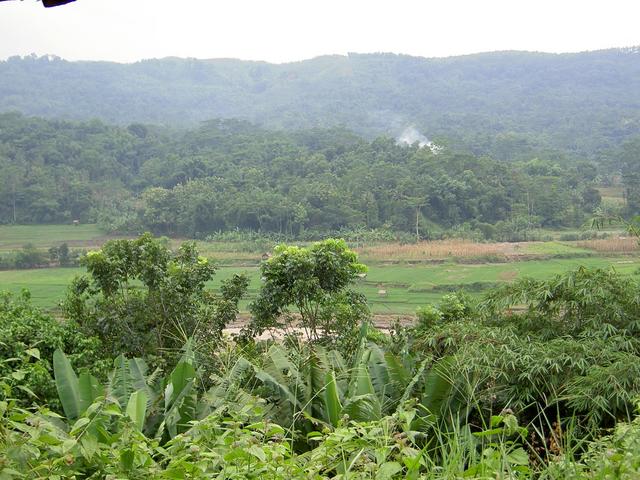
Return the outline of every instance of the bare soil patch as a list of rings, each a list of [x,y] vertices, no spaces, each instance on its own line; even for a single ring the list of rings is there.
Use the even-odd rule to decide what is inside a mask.
[[[389,330],[397,323],[403,326],[414,325],[416,318],[414,315],[406,315],[378,314],[372,315],[372,322],[375,327],[381,330]],[[249,314],[245,313],[242,313],[237,316],[237,320],[228,326],[224,331],[226,333],[230,335],[239,334],[242,328],[247,326],[251,318]],[[259,337],[261,339],[271,338],[273,336],[280,337],[286,332],[282,331],[275,331],[266,333]],[[295,327],[289,330],[292,332],[304,333],[303,328]]]

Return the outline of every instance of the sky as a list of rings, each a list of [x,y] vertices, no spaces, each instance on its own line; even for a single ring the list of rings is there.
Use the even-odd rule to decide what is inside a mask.
[[[171,56],[202,58],[235,58],[283,63],[330,54],[389,52],[428,57],[439,57],[500,50],[520,50],[554,52],[571,52],[640,45],[640,0],[396,0],[390,1],[366,0],[79,0],[68,5],[47,9],[35,0],[0,2],[0,60],[14,55],[51,54],[71,60],[106,60],[124,62]]]

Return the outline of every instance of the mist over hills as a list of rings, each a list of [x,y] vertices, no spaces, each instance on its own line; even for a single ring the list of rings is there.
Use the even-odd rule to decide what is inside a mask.
[[[640,132],[640,51],[636,48],[565,54],[500,52],[432,59],[391,54],[358,54],[326,56],[300,62],[279,64],[228,59],[205,60],[169,58],[126,64],[103,62],[71,62],[52,57],[14,57],[0,63],[0,111],[18,111],[31,115],[77,119],[99,118],[110,123],[125,124],[137,122],[187,127],[211,118],[242,118],[269,128],[298,129],[342,125],[368,137],[383,134],[398,136],[409,126],[432,140],[441,141],[476,154],[489,154],[499,159],[525,158],[533,152],[554,151],[566,156],[596,158]]]

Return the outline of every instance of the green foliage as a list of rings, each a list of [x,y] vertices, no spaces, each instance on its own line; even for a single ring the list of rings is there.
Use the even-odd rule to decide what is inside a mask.
[[[366,266],[357,262],[357,255],[348,248],[344,240],[329,239],[307,247],[280,245],[275,248],[274,256],[262,263],[261,272],[263,283],[257,298],[250,308],[254,318],[245,335],[253,336],[259,335],[267,329],[277,327],[281,318],[290,316],[290,307],[294,307],[300,317],[300,326],[304,328],[307,338],[313,341],[328,340],[336,343],[339,337],[348,338],[359,324],[367,318],[368,310],[364,297],[350,290],[358,275],[366,272]]]
[[[48,251],[51,261],[61,266],[68,266],[72,264],[72,259],[70,250],[67,243],[65,242],[57,246],[49,247]]]
[[[160,234],[202,239],[238,230],[272,235],[275,243],[291,238],[314,239],[340,235],[355,242],[385,240],[411,241],[438,238],[447,227],[457,236],[513,240],[534,238],[537,226],[580,226],[599,203],[594,174],[582,163],[570,164],[557,156],[551,161],[509,163],[448,148],[435,154],[425,147],[399,145],[393,138],[361,139],[339,128],[301,132],[267,131],[240,121],[213,120],[185,132],[149,127],[147,136],[141,137],[126,128],[108,126],[97,121],[76,123],[29,118],[14,114],[0,114],[0,170],[6,173],[0,182],[0,224],[96,222],[109,232],[136,233],[147,230]],[[271,245],[253,241],[254,246],[267,250]]]
[[[418,325],[419,329],[429,329],[443,322],[449,322],[466,319],[473,315],[475,308],[470,298],[459,290],[458,292],[447,294],[443,296],[438,307],[428,304],[420,308],[415,312],[418,319]]]
[[[370,478],[385,479],[505,478],[522,479],[545,478],[634,478],[637,474],[637,421],[618,424],[611,434],[588,444],[586,449],[570,449],[572,430],[557,432],[554,454],[541,458],[531,444],[531,429],[523,427],[509,410],[486,416],[486,422],[465,421],[453,408],[455,355],[432,363],[428,358],[411,365],[411,357],[392,355],[367,340],[363,330],[359,351],[348,365],[337,353],[306,344],[274,345],[251,361],[240,357],[205,395],[196,388],[199,371],[189,344],[185,347],[181,360],[163,381],[156,372],[148,374],[142,360],[117,357],[109,382],[103,386],[85,374],[76,375],[60,351],[55,352],[56,376],[64,405],[73,404],[73,414],[63,418],[43,407],[31,412],[18,407],[11,396],[21,375],[0,376],[0,458],[0,474],[7,478],[82,478],[111,475],[116,478],[250,478],[256,475],[279,479]],[[241,389],[252,389],[264,398],[241,394]],[[456,327],[460,319],[444,324]]]
[[[86,330],[100,337],[114,355],[122,352],[136,356],[161,355],[177,351],[187,338],[195,337],[197,341],[209,342],[218,340],[222,331],[238,312],[238,303],[248,287],[248,279],[238,274],[224,283],[219,296],[205,290],[205,283],[212,278],[215,268],[206,258],[199,256],[194,243],[184,243],[175,254],[160,240],[155,239],[148,233],[134,240],[113,240],[104,244],[101,250],[89,252],[83,261],[90,276],[77,278],[71,285],[63,307],[67,316],[77,322]]]
[[[75,249],[71,251],[65,242],[58,247],[54,246],[49,248],[47,252],[38,248],[34,245],[30,243],[23,246],[22,249],[5,252],[0,252],[0,270],[30,270],[55,266],[66,267],[78,265],[80,257],[84,255],[83,251],[79,249]]]
[[[523,280],[497,290],[488,295],[477,311],[471,310],[446,322],[427,322],[428,328],[417,328],[409,342],[411,347],[436,354],[454,356],[452,375],[456,380],[456,388],[481,411],[510,407],[529,421],[544,411],[554,410],[564,416],[575,416],[578,426],[594,428],[610,424],[617,419],[630,418],[635,398],[640,394],[638,371],[640,348],[637,338],[639,311],[638,286],[635,281],[606,270],[589,270],[581,268],[546,281]],[[432,320],[434,311],[423,309],[422,317]],[[454,312],[463,312],[457,302],[448,301]]]
[[[149,375],[146,363],[141,359],[126,359],[122,354],[115,359],[113,370],[106,385],[101,385],[98,379],[88,374],[77,375],[65,354],[57,349],[53,356],[56,387],[68,422],[77,422],[97,409],[111,409],[129,417],[139,431],[159,440],[171,438],[188,429],[194,420],[208,411],[208,407],[202,403],[197,390],[198,375],[193,351],[189,342],[185,347],[181,358],[171,372],[165,379],[160,378],[158,369]],[[116,424],[104,426],[115,434],[122,425]]]
[[[526,304],[526,313],[517,317],[521,332],[534,333],[543,338],[552,338],[567,335],[575,336],[592,331],[606,331],[606,336],[627,335],[636,336],[640,331],[640,299],[637,294],[639,286],[633,278],[623,278],[612,270],[579,268],[545,281],[525,279],[496,290],[489,294],[482,307],[490,316],[518,305]]]
[[[41,266],[45,263],[45,256],[41,252],[37,250],[33,244],[25,244],[22,249],[15,254],[15,261],[16,268],[21,269],[26,269],[35,268]]]
[[[640,174],[638,173],[640,169],[640,137],[634,137],[633,139],[625,143],[619,155],[621,163],[622,179],[625,188],[626,210],[627,215],[633,216],[640,215]]]
[[[70,361],[79,368],[85,369],[90,366],[97,375],[103,375],[105,363],[101,359],[101,343],[96,337],[86,336],[74,322],[62,322],[32,306],[30,302],[28,292],[24,291],[18,298],[5,293],[0,296],[0,359],[0,376],[8,375],[15,366],[15,362],[22,362],[21,373],[21,385],[26,388],[15,392],[16,398],[26,405],[35,402],[41,405],[51,405],[54,409],[59,406],[53,378],[53,365],[51,361],[55,349],[65,349],[69,354]]]
[[[3,433],[0,444],[3,461],[1,473],[8,478],[23,476],[30,478],[109,476],[120,478],[194,478],[252,478],[258,475],[276,479],[374,478],[381,479],[420,478],[502,478],[529,478],[528,460],[518,439],[520,429],[510,416],[495,417],[492,428],[473,435],[469,431],[458,430],[443,446],[455,451],[456,457],[444,449],[445,458],[420,446],[420,433],[410,429],[410,422],[416,411],[409,408],[375,421],[350,422],[333,429],[309,434],[309,442],[315,447],[302,454],[296,453],[285,428],[263,419],[266,411],[260,405],[248,404],[236,408],[220,407],[200,421],[195,421],[188,430],[163,444],[142,434],[128,412],[123,412],[117,404],[97,401],[77,422],[66,424],[46,409],[33,414],[4,405],[0,422]]]
[[[418,319],[420,327],[427,329],[432,327],[443,319],[443,313],[436,307],[430,304],[428,304],[416,310],[416,315]]]
[[[309,443],[309,435],[327,428],[332,429],[348,425],[350,421],[365,422],[377,420],[403,409],[408,403],[417,402],[417,412],[409,421],[411,428],[425,433],[444,420],[447,413],[456,408],[455,395],[449,373],[451,369],[450,359],[419,361],[410,357],[402,358],[384,350],[374,343],[367,341],[366,328],[362,328],[358,350],[350,361],[345,361],[339,352],[326,349],[318,345],[300,344],[287,348],[282,345],[272,345],[265,354],[254,361],[244,357],[238,358],[226,375],[216,378],[208,399],[229,399],[258,397],[266,399],[269,418],[286,428],[291,434],[297,450],[305,450],[313,447],[313,442]]]
[[[637,477],[640,467],[640,417],[636,417],[630,422],[621,422],[617,424],[610,434],[606,435],[590,444],[586,453],[578,461],[567,464],[550,465],[551,472],[568,480],[583,478],[614,478],[622,480],[630,480]]]

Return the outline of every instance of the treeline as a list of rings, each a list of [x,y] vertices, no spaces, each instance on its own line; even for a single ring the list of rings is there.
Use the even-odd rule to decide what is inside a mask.
[[[497,230],[581,225],[600,203],[600,194],[594,186],[602,180],[598,166],[590,162],[556,163],[535,158],[525,161],[500,162],[490,158],[457,153],[449,149],[434,153],[428,148],[398,145],[394,139],[381,137],[369,142],[342,128],[285,133],[264,130],[245,122],[230,120],[209,121],[195,129],[181,131],[135,124],[125,127],[110,126],[95,120],[81,123],[25,117],[19,114],[0,114],[0,223],[22,223],[99,222],[111,232],[135,232],[149,230],[159,234],[201,237],[218,231],[243,230],[299,235],[304,232],[325,232],[360,228],[412,232],[427,238],[438,229],[466,226],[492,235]],[[631,190],[640,188],[630,182]]]
[[[79,265],[80,260],[87,252],[81,249],[70,249],[67,243],[63,243],[58,246],[52,246],[46,252],[40,251],[35,245],[28,243],[18,250],[0,253],[0,270],[15,269],[30,269],[48,267],[74,267]]]

